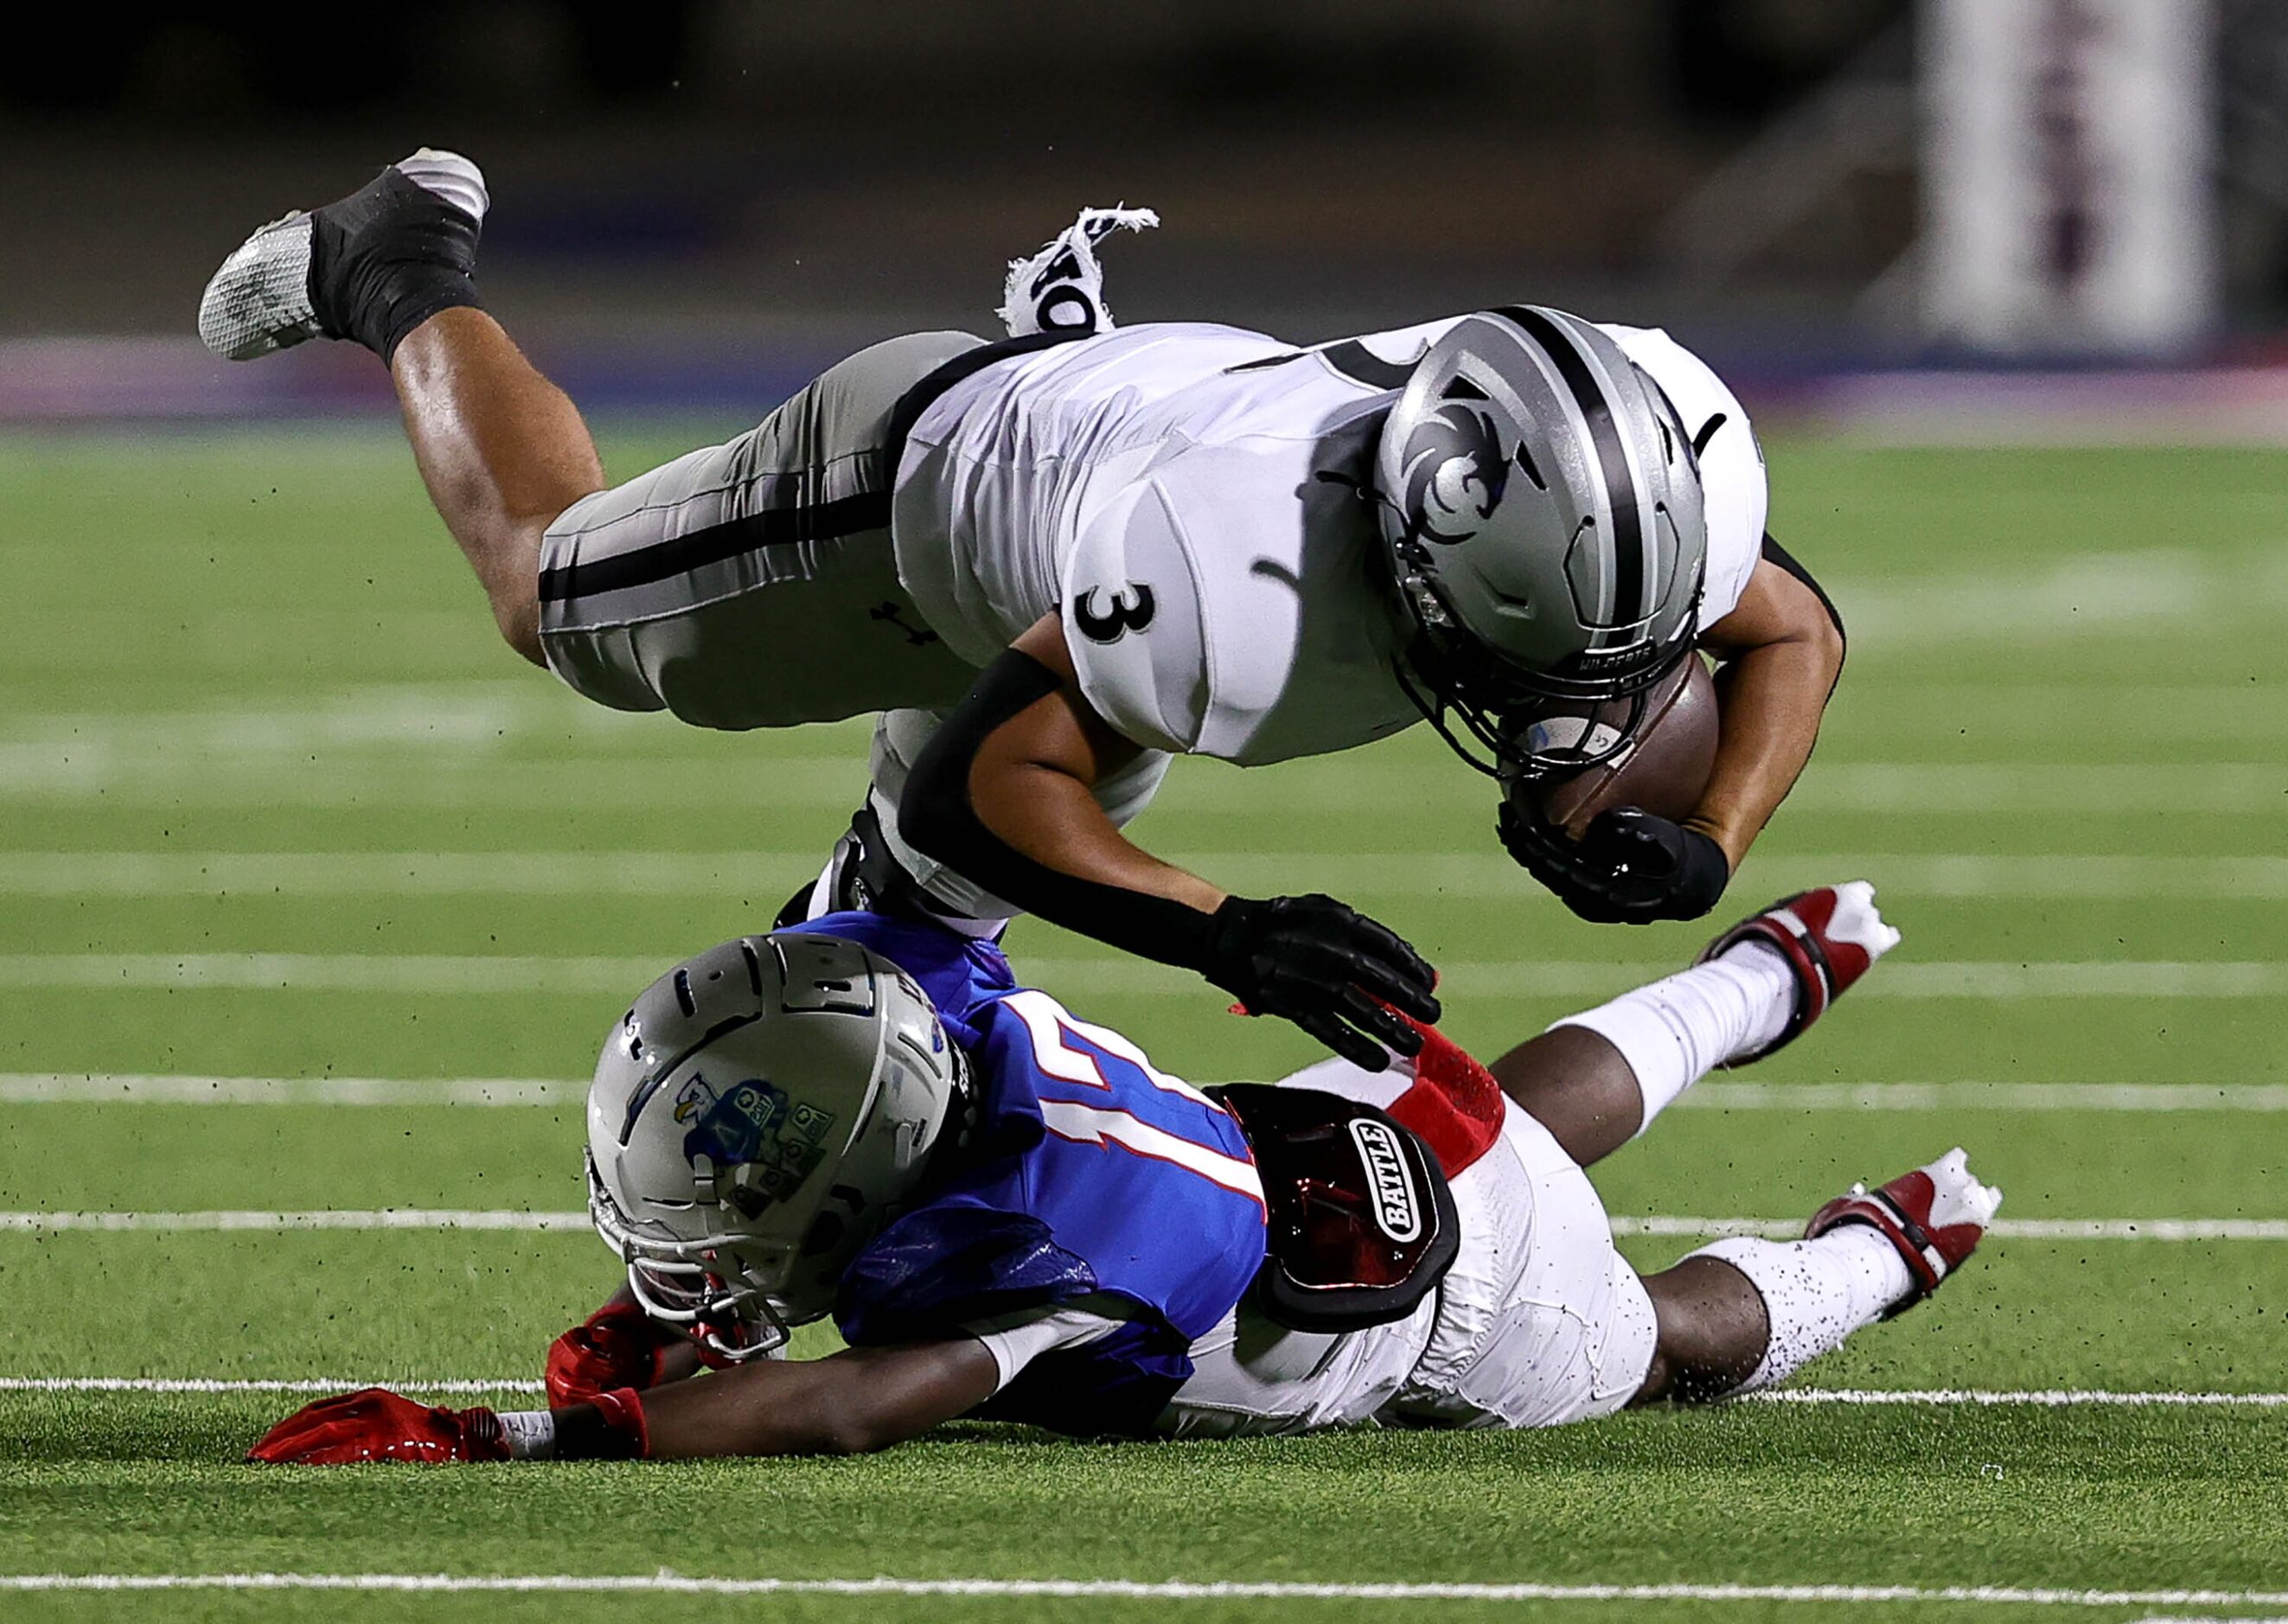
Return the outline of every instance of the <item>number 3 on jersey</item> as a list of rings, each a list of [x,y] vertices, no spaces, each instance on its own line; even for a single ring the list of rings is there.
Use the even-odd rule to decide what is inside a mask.
[[[1150,585],[1129,581],[1120,591],[1104,594],[1110,600],[1108,612],[1097,609],[1100,589],[1091,586],[1072,601],[1072,613],[1076,625],[1089,641],[1106,645],[1116,641],[1131,631],[1141,633],[1150,625],[1157,606]]]

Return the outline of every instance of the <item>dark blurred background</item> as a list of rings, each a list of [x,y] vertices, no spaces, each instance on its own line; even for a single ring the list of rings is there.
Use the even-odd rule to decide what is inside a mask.
[[[493,307],[553,363],[632,397],[770,386],[883,333],[930,323],[990,328],[1002,267],[1092,203],[1153,205],[1165,228],[1108,251],[1114,307],[1125,319],[1212,317],[1306,339],[1523,298],[1662,325],[1767,378],[1934,358],[2211,360],[2258,354],[2288,306],[2288,5],[2257,0],[1321,0],[782,4],[406,1],[390,10],[244,3],[220,12],[63,9],[48,17],[45,48],[0,54],[0,339],[184,338],[204,277],[254,223],[338,195],[419,143],[455,147],[482,163],[495,191],[482,278]],[[2183,260],[2149,257],[2132,303],[2153,321],[2030,315],[1989,288],[1986,316],[1966,316],[1930,247],[1952,196],[2026,217],[2038,296],[2072,302],[2108,241],[2109,138],[2145,151],[2180,132],[2181,181],[2189,214],[2152,214],[2157,240],[2194,244]],[[18,415],[77,401],[52,343],[0,351],[0,391]],[[2195,41],[2157,113],[2105,76],[2153,55],[2149,36]],[[2008,166],[1976,135],[1982,105],[2026,113]],[[192,357],[152,361],[154,397],[203,388]],[[1975,62],[2010,58],[2000,88],[1939,68],[1966,51]],[[2000,53],[1979,32],[2008,17],[2023,39]],[[2040,198],[2014,195],[1999,168],[2022,168]],[[82,370],[130,351],[72,348]],[[1977,250],[2008,276],[2013,249]]]

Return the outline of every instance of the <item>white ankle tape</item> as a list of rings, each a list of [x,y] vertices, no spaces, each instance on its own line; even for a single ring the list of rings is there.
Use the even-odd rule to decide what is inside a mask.
[[[497,1416],[512,1460],[553,1460],[556,1453],[556,1426],[552,1411],[501,1412]]]
[[[1751,1392],[1779,1382],[1810,1360],[1839,1347],[1851,1333],[1874,1322],[1913,1287],[1905,1263],[1889,1240],[1869,1226],[1846,1225],[1812,1240],[1781,1243],[1752,1238],[1728,1238],[1689,1254],[1720,1259],[1744,1275],[1763,1300],[1770,1329],[1765,1352],[1755,1371],[1727,1397]]]
[[[1611,1043],[1631,1067],[1644,1101],[1641,1135],[1660,1112],[1708,1071],[1742,1054],[1752,1053],[1780,1036],[1792,1013],[1796,991],[1793,975],[1778,952],[1766,943],[1746,942],[1715,959],[1646,985],[1593,1009],[1556,1023],[1593,1031]]]

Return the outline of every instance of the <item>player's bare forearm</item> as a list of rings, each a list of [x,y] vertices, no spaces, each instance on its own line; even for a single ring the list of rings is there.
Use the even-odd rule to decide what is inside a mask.
[[[1315,894],[1257,901],[1234,897],[1127,843],[1097,802],[1092,787],[1136,758],[1139,747],[1114,731],[1083,697],[1057,617],[1046,617],[988,669],[915,761],[899,806],[899,830],[912,846],[1016,904],[1116,948],[1197,972],[1256,1012],[1286,1018],[1367,1071],[1386,1067],[1389,1051],[1411,1055],[1422,1039],[1392,1008],[1427,1022],[1438,1018],[1434,972],[1400,936],[1332,898]]]
[[[850,1349],[817,1360],[758,1360],[698,1381],[682,1382],[644,1395],[643,1405],[651,1456],[663,1459],[868,1453],[918,1436],[973,1408],[993,1394],[998,1382],[997,1365],[982,1343],[966,1337],[902,1348]]]
[[[909,787],[901,823],[908,839],[926,854],[975,867],[983,856],[995,872],[971,873],[1011,902],[1055,923],[1093,935],[1106,928],[1096,891],[1069,888],[1063,881],[1174,903],[1205,915],[1222,904],[1225,894],[1205,881],[1142,851],[1120,834],[1095,797],[1094,785],[1135,760],[1140,748],[1107,727],[1081,696],[1057,616],[1040,620],[1012,646],[1030,687],[992,708],[957,756],[936,760],[926,753]],[[993,862],[977,848],[981,839],[1014,861]],[[958,770],[961,779],[941,784],[942,768]]]
[[[1812,753],[1826,704],[1842,667],[1843,637],[1825,603],[1804,584],[1768,561],[1759,564],[1736,609],[1706,633],[1702,645],[1727,661],[1718,677],[1720,738],[1711,779],[1699,805],[1685,823],[1717,841],[1735,870],[1788,792]]]
[[[1062,767],[1033,759],[989,763],[981,757],[972,784],[980,816],[997,836],[1039,864],[1058,872],[1135,894],[1163,898],[1212,915],[1227,895],[1204,880],[1151,856],[1125,839],[1106,816],[1089,784]],[[1084,918],[1059,919],[1060,906],[1053,895],[1007,898],[1068,928],[1087,929]]]
[[[987,739],[971,768],[971,794],[980,818],[995,835],[1046,868],[1094,882],[1180,903],[1208,914],[1220,905],[1226,895],[1212,885],[1137,848],[1115,827],[1092,793],[1095,784],[1135,759],[1140,752],[1102,723],[1078,692],[1074,665],[1057,618],[1050,616],[1031,628],[1013,646],[1056,673],[1062,686]]]

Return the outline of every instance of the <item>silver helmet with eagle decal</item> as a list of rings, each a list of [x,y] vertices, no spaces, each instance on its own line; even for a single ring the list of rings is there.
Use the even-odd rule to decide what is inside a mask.
[[[1673,404],[1609,335],[1575,315],[1538,306],[1509,306],[1462,317],[1423,354],[1388,417],[1377,448],[1378,508],[1386,552],[1412,634],[1400,673],[1416,703],[1466,760],[1502,778],[1575,770],[1618,753],[1633,738],[1646,694],[1691,648],[1707,544],[1697,454]],[[1455,733],[1458,720],[1490,761]]]
[[[957,1116],[966,1070],[922,989],[888,959],[843,937],[791,932],[736,939],[686,960],[644,991],[606,1040],[587,1101],[590,1214],[605,1243],[625,1262],[633,1295],[655,1322],[683,1332],[719,1357],[735,1362],[775,1350],[794,1325],[825,1316],[847,1263],[911,1195]]]

